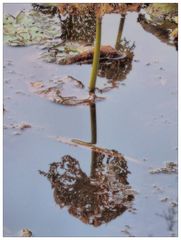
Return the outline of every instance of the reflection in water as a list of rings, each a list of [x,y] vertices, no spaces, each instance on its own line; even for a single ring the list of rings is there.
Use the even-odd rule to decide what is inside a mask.
[[[125,20],[125,18],[126,14],[122,14],[120,20],[119,28],[116,41],[115,48],[118,50],[120,50],[120,45],[123,31]]]
[[[59,15],[61,27],[61,39],[63,42],[58,41],[57,43],[49,43],[48,51],[43,56],[44,59],[49,62],[55,62],[59,64],[68,64],[76,57],[77,60],[73,61],[75,63],[92,63],[92,55],[89,50],[86,51],[87,44],[92,46],[94,44],[96,29],[96,13],[94,7],[89,7],[93,5],[91,3],[88,8],[87,6],[85,11],[76,12],[72,4],[72,8],[67,4],[63,4],[63,12],[67,14]],[[125,40],[122,40],[122,34],[124,26],[126,14],[126,11],[121,11],[121,8],[118,12],[121,13],[122,12],[115,45],[115,49],[118,54],[112,57],[108,50],[107,57],[101,58],[98,72],[98,76],[103,77],[108,79],[108,83],[111,83],[111,87],[106,87],[105,92],[117,86],[116,81],[120,81],[126,79],[126,75],[129,73],[132,68],[133,50],[133,46],[130,46],[129,42]],[[55,11],[56,7],[44,4],[33,4],[34,8],[44,13],[50,12],[53,14],[58,13]],[[139,7],[136,4],[135,6],[129,5],[129,7],[126,5],[124,6],[130,8],[130,10],[137,11]],[[64,42],[69,43],[73,43],[71,47],[64,46],[63,48]],[[132,10],[131,9],[131,6],[136,8]],[[80,45],[76,46],[77,41]],[[107,7],[110,6],[108,3]]]
[[[100,81],[100,85],[97,89],[96,87],[97,93],[102,93],[110,91],[114,88],[118,87],[120,81],[125,80],[128,73],[131,71],[132,67],[133,54],[134,44],[132,45],[125,39],[121,39],[126,15],[122,14],[118,31],[116,42],[116,49],[109,46],[101,46],[99,67],[97,76],[104,78],[107,81]],[[60,79],[54,86],[48,86],[41,90],[37,93],[44,96],[50,100],[59,104],[70,105],[74,105],[85,104],[90,105],[96,101],[104,99],[103,98],[94,94],[88,94],[80,80],[76,80],[72,81],[74,77],[68,76],[68,79],[72,82],[70,83],[76,82],[70,86],[72,87],[67,87],[70,82],[64,79]],[[45,52],[42,57],[49,62],[55,62],[59,64],[69,64],[76,63],[80,64],[87,63],[92,63],[93,53],[93,46],[87,46],[86,43],[70,42],[69,41],[64,44],[63,43],[55,45]],[[74,31],[77,33],[73,36],[79,36],[80,32],[75,25],[71,22],[74,27]],[[78,85],[77,89],[77,82],[81,83],[81,89]],[[68,30],[67,21],[65,25]],[[74,38],[78,41],[80,38]],[[76,18],[77,16],[71,16]]]
[[[120,22],[117,35],[116,41],[115,48],[121,56],[117,57],[112,57],[114,58],[109,57],[102,59],[101,57],[99,67],[98,76],[106,78],[114,82],[118,80],[124,80],[132,68],[132,64],[134,44],[131,47],[128,41],[122,39],[122,34],[124,26],[126,14],[121,14]],[[74,41],[81,42],[86,44],[93,44],[95,39],[96,25],[96,18],[95,11],[89,11],[88,13],[80,15],[65,15],[65,19],[61,18],[62,40],[65,41]],[[87,59],[91,64],[92,62],[92,58],[91,60]],[[91,54],[87,54],[87,58],[88,56]]]
[[[113,86],[113,88],[116,83],[115,81],[120,81],[126,79],[126,75],[130,72],[132,68],[132,64],[133,54],[134,44],[131,46],[128,40],[127,42],[125,38],[123,41],[122,36],[123,30],[125,22],[126,14],[121,14],[121,16],[118,31],[115,45],[115,49],[123,56],[119,58],[109,59],[100,63],[99,71],[98,75],[101,77],[104,77],[112,81]]]
[[[178,38],[171,40],[170,33],[178,26],[173,22],[167,21],[165,20],[159,24],[154,22],[148,22],[146,19],[144,14],[139,14],[138,19],[138,21],[141,25],[145,31],[149,32],[154,35],[161,41],[169,45],[175,45],[177,51],[178,43]]]
[[[90,44],[93,44],[95,38],[96,26],[96,18],[95,11],[91,11],[90,9],[89,13],[80,15],[66,15],[64,19],[62,18],[60,14],[61,24],[62,35],[61,36],[62,40],[77,41],[82,41],[86,42]]]
[[[110,221],[124,212],[130,205],[134,197],[131,189],[128,184],[127,179],[128,170],[126,161],[122,156],[122,159],[110,157],[100,153],[95,153],[92,165],[91,176],[89,177],[82,171],[78,161],[69,155],[63,157],[61,161],[51,164],[48,173],[40,171],[40,174],[46,176],[51,183],[52,187],[54,190],[54,197],[55,201],[61,208],[67,205],[69,213],[78,218],[85,223],[97,226]]]
[[[94,50],[93,45],[95,39],[96,25],[96,18],[94,10],[87,13],[80,15],[72,15],[68,14],[63,18],[61,15],[61,27],[62,33],[61,38],[63,42],[51,43],[47,47],[46,51],[42,55],[43,59],[48,62],[55,62],[58,64],[74,64],[72,63],[83,64],[92,63]],[[134,44],[132,45],[126,39],[122,39],[122,34],[124,26],[126,14],[121,14],[120,22],[116,39],[115,48],[113,48],[110,46],[101,46],[100,56],[100,60],[98,72],[98,76],[108,79],[108,84],[112,84],[103,91],[108,91],[113,88],[118,86],[117,85],[116,81],[120,81],[126,79],[127,74],[131,71],[132,67],[133,54]]]
[[[96,146],[97,140],[96,107],[95,103],[90,103],[91,142],[88,143],[76,140],[79,144],[87,145],[91,147],[91,165],[90,176],[83,172],[80,166],[79,161],[69,155],[63,156],[60,162],[55,162],[51,164],[48,172],[40,171],[40,174],[47,177],[54,191],[54,197],[55,201],[61,208],[65,206],[68,208],[69,213],[81,220],[83,222],[94,226],[98,226],[104,223],[107,223],[123,213],[129,207],[130,207],[134,197],[133,191],[129,185],[127,178],[129,171],[128,172],[127,162],[123,156],[115,150],[111,150],[100,148]],[[116,43],[116,49],[120,55],[116,58],[109,58],[101,59],[99,67],[98,75],[110,79],[110,83],[114,86],[114,80],[123,80],[131,69],[131,64],[133,56],[132,48],[128,47],[128,42],[124,41],[124,46],[121,38],[125,19],[125,15],[122,15],[118,32]],[[95,12],[83,16],[71,15],[66,16],[64,20],[61,17],[62,27],[62,40],[77,41],[81,40],[92,44],[94,40],[95,36]]]
[[[98,74],[98,76],[105,78],[107,78],[109,83],[112,83],[112,86],[113,88],[116,83],[116,81],[121,81],[126,79],[127,74],[131,71],[132,67],[133,52],[131,51],[129,52],[127,52],[127,54],[125,57],[117,59],[108,59],[107,61],[101,62],[100,63]],[[128,51],[131,49],[127,49]]]
[[[46,176],[54,190],[54,197],[55,201],[61,208],[65,206],[68,207],[69,213],[78,218],[83,222],[94,226],[98,226],[104,223],[107,223],[123,213],[131,204],[134,198],[133,190],[131,188],[127,180],[128,171],[127,162],[121,154],[113,150],[114,154],[92,151],[91,160],[91,172],[89,177],[82,170],[80,166],[79,161],[69,155],[63,156],[60,162],[55,162],[51,164],[48,172],[39,171],[41,175]],[[91,143],[95,144],[97,140],[96,119],[96,106],[94,104],[90,106],[91,120]]]
[[[95,104],[91,104],[90,107],[90,112],[91,128],[91,142],[92,144],[96,144],[97,142],[97,130],[96,115],[96,104],[94,103]]]
[[[61,30],[61,39],[64,41],[83,41],[90,44],[93,44],[95,38],[96,22],[96,16],[95,12],[93,8],[88,8],[87,11],[81,13],[75,14],[73,12],[73,8],[71,12],[67,4],[62,4],[65,5],[61,7],[65,8],[64,10],[64,14],[62,15],[56,6],[50,4],[42,3],[44,4],[38,3],[33,3],[32,5],[34,10],[35,10],[39,11],[44,14],[49,14],[53,15],[58,14],[59,18],[60,18]]]
[[[174,237],[174,228],[176,227],[177,219],[177,212],[174,206],[170,206],[167,211],[168,212],[163,212],[163,214],[156,214],[159,216],[163,218],[164,218],[167,223],[168,230],[173,234]]]

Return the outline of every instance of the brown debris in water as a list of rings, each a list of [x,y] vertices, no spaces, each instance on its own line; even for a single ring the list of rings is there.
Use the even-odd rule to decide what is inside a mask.
[[[85,142],[78,139],[70,139],[59,136],[57,137],[53,137],[56,141],[71,145],[80,147],[80,146],[88,149],[93,151],[97,153],[105,154],[112,157],[117,157],[121,159],[124,159],[123,155],[115,150],[112,150],[100,147],[95,145],[91,143]]]
[[[4,125],[4,127],[2,128],[7,129],[14,129],[18,131],[13,132],[13,135],[21,135],[24,130],[32,127],[29,123],[23,122],[22,122],[18,124],[11,123],[10,125]]]
[[[177,50],[178,46],[178,4],[176,3],[153,3],[146,7],[144,12],[138,16],[138,21],[146,31],[151,33],[161,40],[161,41],[166,43],[170,45],[175,45]]]
[[[115,81],[120,81],[124,80],[132,68],[132,62],[134,54],[133,55],[134,43],[132,46],[129,41],[123,40],[120,45],[120,49],[118,50],[109,46],[101,46],[100,60],[98,74],[99,77],[108,79],[106,88],[101,89],[100,93],[108,91],[114,87],[118,87],[118,83]],[[84,44],[81,44],[73,42],[67,42],[63,47],[63,45],[55,47],[49,48],[49,50],[43,53],[42,56],[43,59],[48,62],[54,62],[58,64],[92,64],[94,48],[92,46],[88,46]]]
[[[7,128],[11,128],[19,130],[22,130],[33,127],[28,123],[24,122],[22,122],[18,124],[12,124],[9,126],[7,126]]]
[[[92,63],[93,58],[94,48],[93,46],[87,45],[85,43],[71,42],[66,42],[66,44],[62,45],[56,45],[48,48],[48,51],[42,53],[41,58],[48,62],[54,62],[58,64],[64,65],[65,64],[72,64],[76,63],[79,64]],[[132,49],[130,49],[127,45],[123,50],[119,51],[112,47],[108,45],[104,46],[101,46],[100,51],[100,63],[107,61],[111,62],[112,61],[117,61],[119,60],[123,62],[128,60],[132,62],[133,54]]]
[[[32,237],[32,232],[27,228],[25,228],[21,230],[21,237]]]
[[[177,163],[171,162],[167,162],[165,167],[153,169],[151,170],[150,171],[151,174],[158,174],[162,173],[167,174],[178,173],[178,167]]]
[[[140,160],[133,157],[128,156],[124,156],[120,153],[113,149],[111,150],[106,148],[100,147],[92,143],[87,142],[79,140],[80,139],[75,139],[67,138],[60,136],[52,136],[49,138],[51,138],[59,142],[70,145],[76,147],[80,147],[85,148],[94,152],[99,153],[105,154],[112,157],[117,157],[122,158],[122,157],[129,161],[133,162],[137,164],[141,164],[142,162]]]
[[[44,83],[41,81],[37,81],[35,82],[31,82],[31,86],[34,88],[40,88],[44,87]]]
[[[22,130],[33,127],[29,124],[25,122],[23,122],[15,126],[16,129]]]
[[[90,177],[82,171],[78,160],[68,155],[63,156],[60,162],[54,162],[50,165],[49,172],[39,171],[40,174],[44,176],[49,180],[54,191],[54,197],[55,201],[61,208],[65,206],[68,208],[69,213],[82,221],[83,223],[92,225],[96,227],[108,222],[120,215],[128,209],[129,209],[134,198],[134,194],[127,180],[127,174],[129,173],[126,160],[122,157],[112,157],[101,153],[97,153],[92,156],[91,171]]]
[[[90,93],[85,89],[84,84],[80,81],[70,76],[68,76],[58,80],[51,85],[53,86],[45,86],[41,88],[41,90],[36,91],[36,93],[48,99],[53,102],[64,105],[74,106],[83,104],[84,105],[89,105],[96,102],[105,99],[102,97],[96,96],[96,94],[92,93]],[[36,85],[35,88],[36,90]]]
[[[60,14],[64,15],[68,14],[75,15],[85,14],[91,11],[97,12],[96,13],[97,15],[102,16],[105,14],[114,13],[125,13],[128,11],[132,12],[135,11],[137,11],[136,12],[140,10],[142,4],[137,3],[133,4],[133,3],[128,4],[120,3],[84,3],[86,4],[78,3],[62,3],[57,6],[59,10]]]
[[[69,57],[65,63],[66,64],[78,63],[79,62],[84,63],[88,62],[88,61],[93,59],[94,48],[92,47],[88,50],[86,50],[75,56]],[[100,51],[100,59],[112,58],[121,57],[120,53],[115,49],[110,46],[101,46]]]
[[[176,29],[176,24],[168,21],[166,21],[157,25],[156,24],[147,22],[147,21],[144,15],[142,14],[140,14],[138,18],[138,22],[140,23],[144,30],[153,34],[154,35],[163,42],[168,44],[170,45],[174,45],[174,41],[177,41],[177,37],[175,27]],[[173,35],[173,41],[170,40],[170,37]],[[173,34],[172,33],[170,34],[171,29],[173,32]],[[175,34],[174,32],[175,29]]]

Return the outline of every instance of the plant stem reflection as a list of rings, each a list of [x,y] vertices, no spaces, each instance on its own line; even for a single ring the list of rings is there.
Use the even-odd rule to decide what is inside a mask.
[[[131,187],[130,187],[127,179],[129,172],[126,159],[121,154],[114,150],[106,151],[96,151],[92,147],[91,156],[91,164],[90,177],[82,170],[79,161],[69,155],[64,155],[59,162],[54,162],[51,164],[48,172],[40,171],[40,174],[46,177],[50,182],[53,189],[55,202],[62,208],[66,206],[68,209],[69,213],[81,220],[84,223],[95,226],[99,226],[105,223],[107,223],[114,219],[131,207],[134,197],[134,193]],[[97,143],[96,105],[92,104],[90,107],[91,143],[86,143],[94,145]]]

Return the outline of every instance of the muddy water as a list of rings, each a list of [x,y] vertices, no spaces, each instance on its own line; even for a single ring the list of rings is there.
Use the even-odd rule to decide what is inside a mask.
[[[91,162],[91,153],[89,149],[76,147],[58,142],[49,137],[54,136],[61,136],[91,142],[91,134],[90,109],[86,106],[68,107],[58,105],[36,95],[30,90],[30,83],[36,81],[47,81],[57,79],[63,76],[70,75],[87,83],[90,73],[91,65],[78,65],[62,66],[46,63],[39,59],[40,48],[35,46],[14,48],[4,45],[4,105],[5,109],[4,118],[4,205],[4,236],[17,236],[22,228],[28,227],[32,231],[34,236],[166,236],[177,235],[177,208],[172,206],[177,200],[177,174],[163,174],[153,175],[149,173],[150,168],[162,167],[168,161],[177,162],[177,53],[174,47],[161,42],[153,35],[143,30],[140,24],[136,22],[137,13],[129,13],[126,17],[123,35],[128,40],[135,41],[134,58],[131,70],[124,81],[117,88],[106,94],[107,100],[96,103],[97,141],[97,145],[109,149],[115,149],[126,157],[128,168],[131,173],[128,177],[129,184],[136,191],[132,208],[108,223],[97,227],[86,224],[69,214],[66,207],[61,209],[55,203],[50,183],[38,173],[39,169],[47,171],[52,162],[59,161],[62,156],[68,154],[79,160],[82,171],[90,176]],[[109,44],[114,47],[117,31],[119,26],[120,16],[116,14],[103,16],[102,44]],[[4,13],[12,13],[31,6],[22,4],[4,4]],[[11,124],[18,124],[23,121],[29,123],[33,127],[22,130],[18,130],[10,127]],[[164,217],[169,214],[168,220]],[[101,78],[97,77],[100,83]]]

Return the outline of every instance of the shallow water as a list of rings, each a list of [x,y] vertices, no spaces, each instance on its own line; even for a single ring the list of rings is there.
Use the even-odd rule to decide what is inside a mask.
[[[4,114],[4,125],[17,124],[23,121],[30,123],[32,128],[20,131],[20,136],[16,134],[17,130],[10,128],[4,129],[4,236],[17,236],[22,228],[26,227],[32,230],[34,236],[166,236],[177,235],[177,212],[172,232],[168,228],[169,224],[164,217],[159,216],[168,212],[172,202],[177,202],[177,174],[168,175],[164,174],[153,175],[149,173],[150,168],[162,167],[168,161],[177,162],[177,65],[177,52],[175,48],[167,45],[148,32],[144,31],[137,21],[137,13],[129,13],[126,17],[123,35],[128,40],[135,41],[134,57],[131,70],[124,81],[116,88],[106,94],[106,100],[96,103],[97,145],[109,149],[115,149],[124,155],[128,161],[128,168],[131,173],[128,177],[129,184],[137,193],[133,202],[134,211],[126,211],[115,219],[96,228],[83,222],[69,214],[66,208],[60,209],[54,200],[50,183],[38,173],[39,169],[47,171],[50,163],[57,161],[64,155],[68,154],[79,160],[80,165],[85,174],[90,175],[91,153],[89,149],[76,147],[58,142],[50,136],[60,136],[82,140],[87,142],[91,142],[91,135],[90,110],[88,106],[67,107],[58,105],[36,95],[30,90],[30,83],[36,81],[45,81],[57,79],[63,76],[70,75],[84,82],[88,81],[91,69],[91,65],[79,65],[61,66],[44,62],[39,58],[40,48],[35,46],[14,48],[4,45],[4,106],[6,110]],[[102,33],[102,44],[108,44],[114,47],[117,32],[119,25],[120,15],[116,14],[104,15]],[[4,4],[4,13],[15,13],[23,8],[29,8],[29,4]],[[165,202],[160,201],[165,197],[169,199]],[[100,83],[101,78],[97,77]]]

